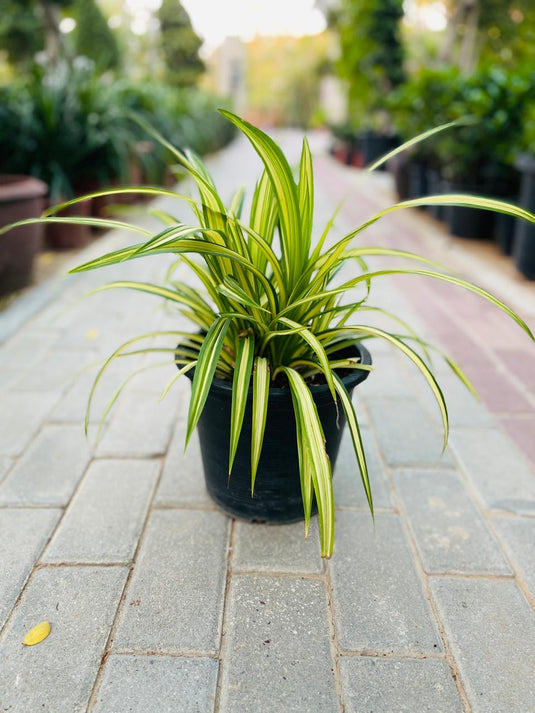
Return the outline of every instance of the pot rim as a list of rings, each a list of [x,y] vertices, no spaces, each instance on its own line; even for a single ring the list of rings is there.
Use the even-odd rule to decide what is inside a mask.
[[[0,173],[0,203],[29,200],[45,196],[48,192],[48,186],[42,181],[32,176],[15,174],[4,174]]]
[[[341,378],[346,388],[351,389],[366,379],[370,372],[367,370],[361,370],[355,369]],[[371,354],[364,345],[359,342],[355,342],[352,346],[346,347],[343,351],[354,349],[360,357],[362,364],[371,366],[372,362]],[[210,388],[220,392],[232,393],[233,385],[231,381],[220,379],[214,376],[212,383]],[[290,395],[290,388],[269,387],[269,399],[287,399]],[[331,394],[327,384],[316,385],[308,387],[312,394],[319,397]],[[195,373],[195,368],[191,368],[185,375],[192,381]],[[250,385],[248,395],[252,395],[252,387]]]

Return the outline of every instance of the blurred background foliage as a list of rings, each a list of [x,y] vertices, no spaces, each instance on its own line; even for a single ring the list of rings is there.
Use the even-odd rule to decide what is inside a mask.
[[[164,183],[172,180],[167,167],[169,156],[132,117],[136,114],[180,148],[191,148],[202,155],[216,150],[232,139],[233,128],[216,111],[217,107],[228,104],[228,97],[217,96],[198,85],[206,67],[198,54],[202,42],[193,29],[188,15],[178,0],[164,0],[145,34],[138,35],[124,23],[117,23],[122,3],[100,3],[96,0],[4,0],[0,20],[0,173],[34,175],[49,184],[50,200],[55,202],[101,187],[130,183]]]
[[[521,151],[533,151],[534,122],[535,8],[534,0],[315,0],[325,19],[323,31],[307,36],[257,36],[251,39],[229,38],[208,53],[180,0],[145,0],[145,24],[140,30],[129,0],[4,0],[0,21],[0,171],[26,171],[49,182],[53,195],[73,195],[84,182],[106,184],[130,180],[167,181],[164,150],[155,146],[130,117],[131,110],[139,113],[178,146],[190,146],[201,153],[213,152],[231,138],[232,131],[213,109],[224,104],[260,123],[306,127],[330,126],[338,140],[354,148],[363,140],[375,139],[378,152],[387,145],[376,141],[381,136],[393,141],[407,138],[444,122],[471,115],[479,122],[438,138],[414,153],[419,161],[441,167],[445,175],[504,173]]]

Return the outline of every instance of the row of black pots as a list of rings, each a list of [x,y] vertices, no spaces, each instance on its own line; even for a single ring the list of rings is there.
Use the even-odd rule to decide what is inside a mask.
[[[525,221],[503,214],[477,209],[455,206],[435,206],[427,208],[434,219],[445,222],[452,234],[462,238],[485,239],[493,237],[504,254],[511,255],[519,271],[530,279],[535,279],[535,226]],[[490,195],[492,191],[481,189],[481,186],[453,183],[442,179],[439,171],[418,163],[412,163],[397,156],[389,165],[400,200],[404,200],[445,193]],[[520,195],[495,195],[497,199],[517,204],[535,213],[535,157],[523,156],[517,161],[517,167],[520,172]]]
[[[332,152],[335,157],[341,162],[356,167],[364,167],[369,165],[386,154],[398,145],[400,141],[395,137],[390,135],[380,134],[374,131],[366,130],[354,135],[333,147]],[[383,164],[380,169],[386,169]]]

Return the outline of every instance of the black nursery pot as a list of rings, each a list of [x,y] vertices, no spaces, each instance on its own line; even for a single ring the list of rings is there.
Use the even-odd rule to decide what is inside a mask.
[[[516,224],[516,229],[514,238],[513,257],[517,268],[528,279],[535,280],[535,225],[519,219]],[[523,155],[517,161],[516,165],[522,173],[522,178],[520,194],[520,205],[532,212],[535,211],[535,156]]]
[[[490,211],[468,207],[460,206],[448,206],[445,211],[447,224],[452,234],[458,237],[477,239],[486,239],[492,237],[494,230],[494,214]],[[444,189],[446,193],[457,194],[465,194],[478,195],[478,190],[477,186],[461,184],[445,181],[444,184]]]
[[[255,483],[254,497],[251,497],[251,458],[250,454],[252,391],[249,392],[241,434],[230,479],[228,476],[232,383],[214,378],[204,409],[197,425],[207,489],[214,502],[231,515],[250,521],[276,524],[296,522],[304,518],[301,492],[294,412],[289,388],[270,388],[263,446]],[[324,430],[326,450],[334,469],[345,422],[343,410],[340,403],[338,413],[327,384],[310,388]],[[366,348],[359,344],[340,352],[340,358],[359,358],[362,364],[371,365],[371,357]],[[369,371],[353,370],[341,379],[349,393],[368,376]],[[194,370],[187,373],[192,380]]]

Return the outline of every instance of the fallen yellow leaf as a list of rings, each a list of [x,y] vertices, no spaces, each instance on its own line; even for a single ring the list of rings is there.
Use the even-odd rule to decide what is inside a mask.
[[[50,624],[48,621],[44,621],[28,631],[23,640],[23,644],[27,646],[32,646],[38,644],[48,637],[50,630]]]

